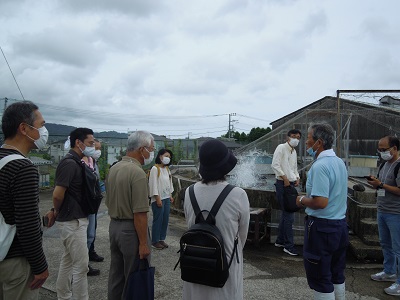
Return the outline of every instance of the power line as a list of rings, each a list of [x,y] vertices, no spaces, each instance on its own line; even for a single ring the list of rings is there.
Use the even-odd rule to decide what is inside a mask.
[[[17,81],[11,68],[5,55],[5,54],[2,49],[0,45],[0,49],[6,62],[13,77],[19,91],[21,95],[23,100],[25,100],[25,99],[19,86]]]

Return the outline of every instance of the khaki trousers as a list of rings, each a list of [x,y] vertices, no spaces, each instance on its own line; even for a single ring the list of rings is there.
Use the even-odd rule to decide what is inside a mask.
[[[59,271],[56,286],[58,299],[75,299],[84,300],[89,299],[88,292],[88,285],[87,276],[89,259],[87,245],[87,234],[88,218],[82,218],[80,219],[63,222],[57,222],[57,226],[61,229],[60,235],[63,245],[63,253],[61,259]]]
[[[31,290],[29,286],[33,279],[33,275],[31,271],[30,265],[25,257],[16,257],[14,258],[6,259],[0,262],[0,300],[37,300],[39,295],[39,289]]]

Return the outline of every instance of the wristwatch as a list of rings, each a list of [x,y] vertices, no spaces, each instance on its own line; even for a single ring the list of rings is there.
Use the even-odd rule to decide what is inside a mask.
[[[378,186],[378,188],[383,189],[383,187],[384,183],[382,181]]]

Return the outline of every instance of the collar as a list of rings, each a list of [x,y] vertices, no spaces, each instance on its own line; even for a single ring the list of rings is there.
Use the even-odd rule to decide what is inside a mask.
[[[81,160],[81,157],[72,149],[70,149],[68,153],[69,154],[75,157],[79,160]]]
[[[328,149],[323,151],[318,155],[317,160],[324,157],[329,157],[336,156],[335,151],[334,153],[333,149]]]
[[[132,157],[128,156],[123,156],[122,159],[122,161],[124,161],[128,162],[133,163],[141,167],[142,167],[141,163],[136,159]]]
[[[295,148],[292,148],[289,144],[287,140],[285,143],[287,149],[292,153],[294,149]]]

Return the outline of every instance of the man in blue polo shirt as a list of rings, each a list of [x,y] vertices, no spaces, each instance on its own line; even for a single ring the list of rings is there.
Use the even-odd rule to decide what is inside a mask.
[[[307,152],[316,159],[308,174],[306,186],[307,195],[297,197],[297,205],[305,207],[306,216],[303,254],[306,273],[309,286],[314,290],[314,299],[345,299],[345,278],[344,274],[346,263],[346,253],[348,242],[348,231],[345,216],[347,208],[347,181],[348,175],[344,162],[332,151],[332,145],[334,141],[334,129],[328,124],[316,124],[309,127],[307,141]]]

